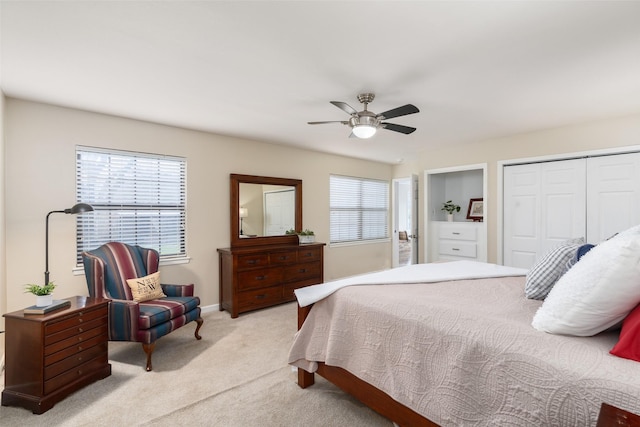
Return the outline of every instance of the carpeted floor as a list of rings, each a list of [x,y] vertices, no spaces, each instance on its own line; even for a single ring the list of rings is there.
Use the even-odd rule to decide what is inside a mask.
[[[253,426],[393,426],[391,422],[375,413],[318,376],[315,385],[303,391],[296,385],[296,375],[286,363],[289,348],[296,329],[296,304],[292,303],[242,315],[232,320],[227,312],[205,313],[200,342],[194,339],[195,322],[157,341],[153,359],[153,372],[144,371],[145,356],[139,343],[110,343],[109,352],[112,375],[73,394],[42,415],[33,415],[30,411],[15,407],[0,407],[0,426],[116,426],[147,425],[174,426],[178,425],[246,427]]]

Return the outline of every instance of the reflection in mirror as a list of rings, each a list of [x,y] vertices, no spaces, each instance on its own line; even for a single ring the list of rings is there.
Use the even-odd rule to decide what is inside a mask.
[[[286,231],[295,228],[295,187],[289,186],[271,185],[248,183],[239,183],[239,196],[240,238],[267,236],[278,236],[285,235]]]

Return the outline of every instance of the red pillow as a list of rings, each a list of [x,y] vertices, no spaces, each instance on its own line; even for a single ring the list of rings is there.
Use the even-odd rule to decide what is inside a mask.
[[[617,356],[637,361],[640,361],[640,303],[630,313],[624,320],[622,326],[618,343],[613,347],[610,353]]]

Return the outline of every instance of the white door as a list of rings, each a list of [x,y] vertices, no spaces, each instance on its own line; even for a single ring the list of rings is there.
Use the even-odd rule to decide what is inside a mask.
[[[264,236],[277,236],[284,235],[286,231],[295,228],[294,208],[295,200],[295,189],[280,191],[266,191],[263,196],[264,200]]]
[[[587,164],[587,212],[589,213],[587,221],[587,239],[589,243],[596,244],[623,230],[640,223],[640,153],[624,154],[589,158]]]
[[[541,163],[507,166],[503,169],[504,197],[503,233],[504,265],[525,268],[530,268],[542,254],[554,246],[569,238],[584,237],[586,232],[585,215],[585,174],[586,164],[584,159],[576,159]]]
[[[392,217],[393,225],[392,248],[392,267],[395,267],[417,263],[418,259],[418,178],[416,174],[410,177],[397,179],[393,179],[392,194],[393,206]]]

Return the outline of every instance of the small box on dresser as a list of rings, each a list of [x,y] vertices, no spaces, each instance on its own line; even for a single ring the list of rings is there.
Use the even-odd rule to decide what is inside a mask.
[[[218,249],[219,259],[220,309],[229,311],[233,319],[241,313],[295,300],[294,289],[323,282],[323,251],[324,243],[313,243],[303,245],[293,244],[254,246],[256,247],[224,248]]]
[[[81,388],[100,379],[108,377],[111,373],[111,366],[108,362],[108,308],[109,300],[78,297],[69,298],[70,307],[41,315],[33,314],[25,314],[23,310],[5,314],[5,385],[2,395],[2,406],[21,406],[30,410],[35,414],[40,414],[52,408],[54,404]]]

